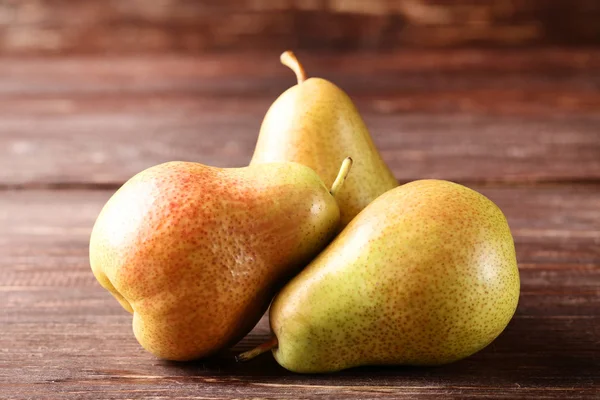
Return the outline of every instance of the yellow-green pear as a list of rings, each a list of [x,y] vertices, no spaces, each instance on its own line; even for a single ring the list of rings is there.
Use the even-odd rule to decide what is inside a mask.
[[[381,157],[373,142],[366,126],[353,103],[346,93],[329,81],[319,78],[307,78],[303,68],[292,52],[288,51],[281,55],[281,62],[294,70],[297,76],[298,84],[285,91],[273,104],[268,111],[263,121],[251,165],[274,162],[293,161],[309,166],[317,172],[327,186],[331,185],[336,176],[341,162],[347,155],[354,159],[353,170],[337,200],[341,210],[341,227],[345,225],[372,201],[380,195],[398,185],[397,181]]]
[[[502,332],[514,314],[518,302],[520,283],[513,240],[506,219],[498,207],[483,195],[458,184],[436,180],[424,180],[410,183],[387,192],[362,211],[314,261],[281,290],[273,301],[270,311],[270,324],[275,336],[272,341],[238,357],[245,360],[271,347],[277,361],[288,370],[301,373],[325,373],[365,365],[439,365],[459,360],[484,348]]]
[[[329,241],[339,224],[339,209],[333,196],[313,170],[298,163],[267,164],[235,169],[221,169],[190,162],[171,162],[150,168],[133,177],[116,192],[104,207],[95,223],[90,242],[90,261],[93,272],[100,284],[114,295],[124,308],[133,314],[133,332],[142,346],[158,357],[173,360],[190,360],[210,355],[236,342],[252,329],[264,313],[276,290],[301,267],[305,266]],[[332,193],[338,190],[350,166],[349,159],[344,164]]]

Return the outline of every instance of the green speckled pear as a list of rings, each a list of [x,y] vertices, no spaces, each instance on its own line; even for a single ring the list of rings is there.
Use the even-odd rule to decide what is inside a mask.
[[[251,165],[265,163],[291,161],[306,165],[314,169],[328,187],[332,184],[337,174],[341,162],[347,155],[354,159],[353,169],[337,199],[341,214],[341,228],[345,225],[372,201],[380,195],[398,185],[397,181],[381,157],[371,138],[369,132],[355,106],[346,93],[329,81],[318,78],[307,79],[304,70],[292,52],[282,53],[281,62],[295,71],[299,83],[286,91],[272,104],[263,121]]]
[[[267,164],[235,169],[222,169],[189,162],[171,162],[150,168],[134,176],[115,193],[104,207],[95,224],[90,241],[90,262],[94,274],[102,286],[112,293],[126,310],[132,313],[134,334],[143,347],[158,357],[173,360],[190,360],[210,355],[236,342],[252,329],[266,310],[275,292],[329,242],[339,223],[339,209],[333,196],[343,182],[352,160],[346,160],[331,193],[312,169],[296,163]]]
[[[275,339],[261,349],[272,347],[276,360],[288,370],[301,373],[325,373],[365,365],[439,365],[459,360],[484,348],[502,332],[514,314],[519,298],[520,283],[513,240],[506,219],[498,207],[484,196],[463,186],[446,181],[424,180],[410,183],[385,193],[363,210],[325,250],[278,294],[271,307],[270,320]]]

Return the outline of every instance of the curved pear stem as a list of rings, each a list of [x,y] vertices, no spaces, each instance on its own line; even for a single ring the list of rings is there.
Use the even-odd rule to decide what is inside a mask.
[[[306,72],[292,51],[288,50],[281,54],[280,59],[281,63],[286,66],[290,68],[296,75],[299,84],[303,83],[307,78]]]
[[[353,163],[352,157],[346,157],[343,161],[337,176],[331,188],[330,192],[333,197],[335,197],[337,193],[344,183]]]
[[[253,349],[240,354],[235,357],[236,362],[245,362],[250,360],[261,354],[262,354],[278,346],[278,341],[277,337],[273,336],[270,340],[260,345]]]

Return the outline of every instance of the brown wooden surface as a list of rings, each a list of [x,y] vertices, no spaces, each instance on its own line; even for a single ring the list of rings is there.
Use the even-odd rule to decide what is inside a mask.
[[[354,55],[305,58],[310,74],[327,76],[343,86],[355,98],[383,155],[401,181],[433,176],[462,182],[490,197],[506,213],[515,238],[523,289],[517,313],[505,332],[490,346],[467,360],[439,368],[385,367],[359,368],[331,375],[305,376],[286,372],[268,354],[242,366],[234,363],[231,355],[264,341],[269,335],[266,318],[236,347],[215,358],[191,363],[171,363],[158,360],[140,348],[131,331],[131,318],[95,281],[86,258],[89,234],[97,213],[116,187],[135,172],[160,161],[184,159],[225,166],[243,166],[250,157],[260,122],[270,102],[294,80],[272,55],[125,58],[5,59],[0,64],[0,398],[39,399],[157,398],[238,399],[441,398],[567,398],[596,399],[600,393],[600,51],[551,49],[531,51],[414,51],[370,57]]]
[[[278,54],[266,53],[258,55],[145,58],[4,59],[0,64],[0,186],[84,185],[91,183],[116,186],[144,168],[172,159],[197,160],[220,166],[243,166],[249,161],[262,118],[274,98],[296,82],[292,72],[278,63]],[[317,57],[300,53],[310,75],[328,77],[350,93],[364,116],[383,155],[400,181],[431,177],[477,182],[582,181],[600,179],[600,51],[591,49],[575,50],[554,49],[509,51],[412,51],[374,56]]]
[[[543,44],[565,45],[600,44],[600,3],[595,0],[502,0],[486,1],[464,0],[159,0],[0,0],[0,54],[61,54],[178,52],[195,53],[222,51],[239,51],[275,49],[290,47],[308,49],[362,50],[366,51],[412,47],[451,47],[469,45],[505,46]]]

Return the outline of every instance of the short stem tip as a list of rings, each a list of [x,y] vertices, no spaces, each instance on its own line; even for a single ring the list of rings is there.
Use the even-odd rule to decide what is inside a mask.
[[[343,161],[337,176],[331,188],[330,192],[333,197],[335,197],[339,190],[342,186],[345,181],[352,166],[353,162],[352,157],[346,157]]]
[[[288,50],[281,54],[280,59],[281,63],[286,66],[293,70],[296,75],[299,85],[307,79],[306,73],[303,67],[298,60],[295,55],[292,51]]]
[[[274,335],[270,340],[260,345],[253,349],[240,354],[235,357],[236,362],[245,362],[250,360],[256,357],[261,354],[273,349],[278,346],[278,340]]]

